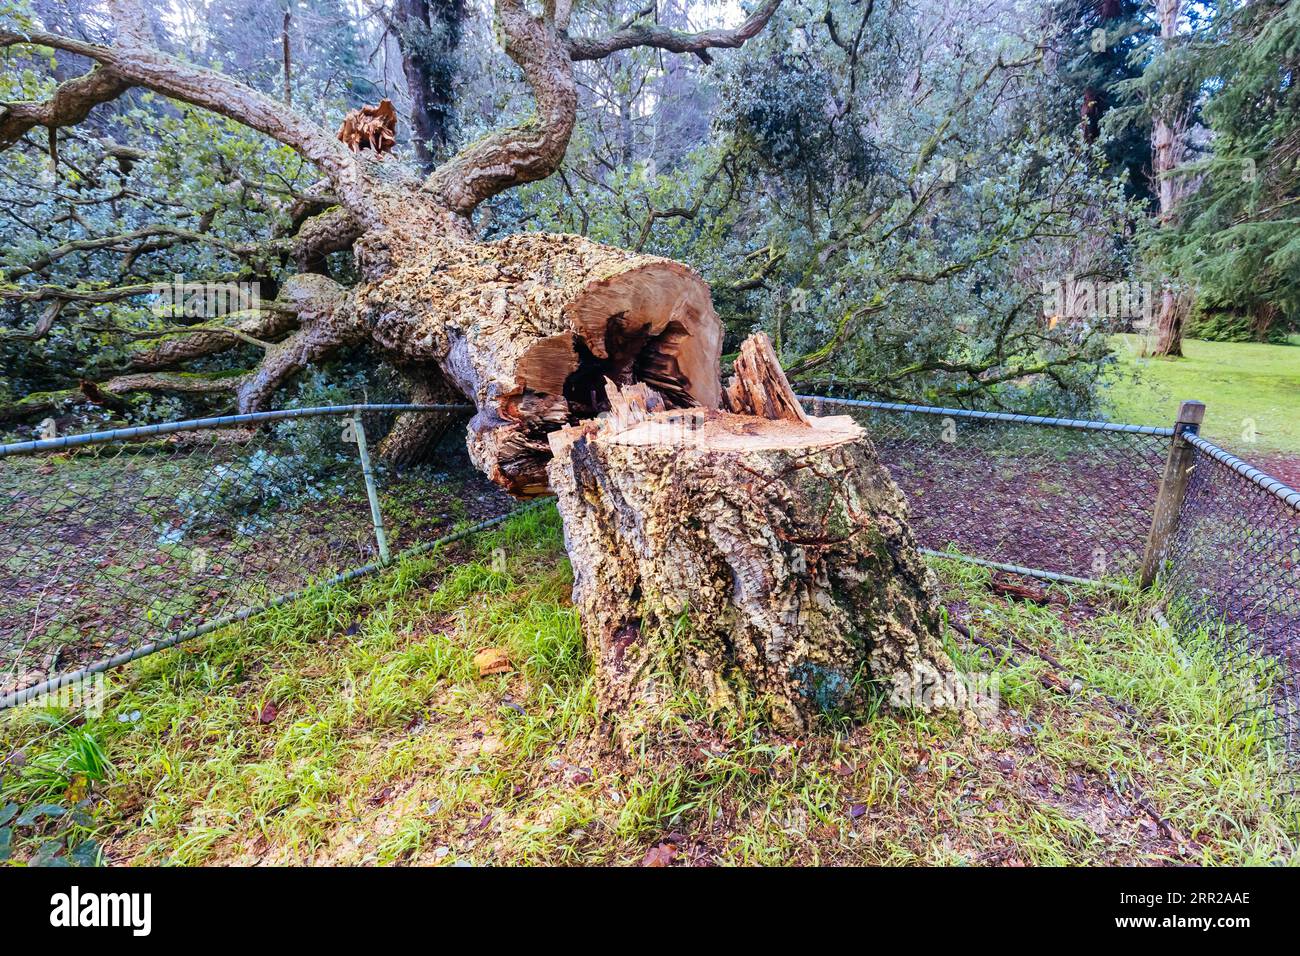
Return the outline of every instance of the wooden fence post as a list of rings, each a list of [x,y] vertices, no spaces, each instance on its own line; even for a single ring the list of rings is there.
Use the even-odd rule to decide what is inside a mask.
[[[1183,401],[1180,406],[1164,470],[1153,511],[1153,518],[1144,553],[1139,580],[1140,588],[1148,588],[1154,582],[1166,552],[1169,541],[1177,526],[1180,511],[1195,460],[1195,448],[1182,437],[1187,434],[1197,434],[1207,407],[1200,401]]]

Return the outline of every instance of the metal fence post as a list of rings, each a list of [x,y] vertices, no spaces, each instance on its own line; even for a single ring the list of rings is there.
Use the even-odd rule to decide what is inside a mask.
[[[391,560],[380,508],[376,485],[369,455],[361,412],[354,412],[352,419],[353,428],[370,507],[373,528],[381,563],[387,565]]]
[[[1168,547],[1169,541],[1177,526],[1180,511],[1196,456],[1196,449],[1182,437],[1187,434],[1197,434],[1206,410],[1204,403],[1197,401],[1183,401],[1180,406],[1164,470],[1153,511],[1152,525],[1146,543],[1139,579],[1140,588],[1148,588],[1154,582]]]

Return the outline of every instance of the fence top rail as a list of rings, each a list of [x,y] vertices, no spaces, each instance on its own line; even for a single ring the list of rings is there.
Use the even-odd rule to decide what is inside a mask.
[[[1300,492],[1208,441],[1196,434],[1184,434],[1185,440],[1202,452],[1208,455],[1266,492],[1274,496],[1293,509],[1300,512]]]
[[[884,411],[916,413],[1054,427],[1131,433],[1167,437],[1172,437],[1174,430],[1169,427],[1153,426],[1036,416],[1013,413],[979,411],[932,406],[799,395],[801,400],[875,409]]]
[[[146,425],[0,445],[0,458],[58,450],[73,447],[109,443],[189,431],[307,417],[351,415],[360,412],[472,412],[474,407],[464,404],[358,404],[289,409],[240,414]]]

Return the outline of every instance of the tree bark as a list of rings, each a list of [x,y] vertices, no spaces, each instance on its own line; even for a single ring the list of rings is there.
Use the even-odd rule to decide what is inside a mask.
[[[889,686],[893,701],[929,710],[957,703],[957,676],[941,645],[935,581],[916,550],[903,497],[879,462],[862,429],[848,417],[820,418],[804,422],[703,409],[669,410],[644,386],[615,391],[611,386],[611,411],[603,417],[553,434],[550,479],[558,498],[589,653],[597,663],[599,707],[634,736],[683,695],[692,695],[714,710],[761,705],[772,723],[789,730],[807,729],[822,713],[859,714],[866,708],[872,681]]]
[[[464,0],[397,0],[392,14],[411,102],[412,137],[418,162],[428,172],[435,168],[437,158],[450,143],[454,119],[453,84],[455,71],[454,60],[467,12]]]
[[[781,0],[767,0],[736,28],[687,33],[628,24],[603,38],[570,37],[571,3],[561,0],[532,10],[523,0],[494,0],[499,39],[532,91],[537,113],[521,123],[479,138],[421,180],[356,142],[357,151],[284,104],[215,71],[196,67],[159,50],[138,0],[105,0],[116,32],[111,45],[35,30],[0,29],[0,49],[33,44],[88,58],[98,65],[92,75],[64,84],[46,104],[31,104],[23,121],[52,126],[79,121],[96,105],[135,85],[229,117],[292,148],[320,169],[338,206],[304,222],[291,250],[301,273],[293,287],[298,328],[266,347],[261,365],[238,385],[241,411],[266,408],[281,385],[303,368],[362,342],[376,345],[395,364],[429,380],[413,385],[416,394],[435,394],[449,383],[477,404],[468,442],[475,462],[504,488],[524,498],[546,491],[547,433],[603,410],[602,379],[653,384],[670,406],[717,406],[721,330],[704,281],[685,265],[597,245],[579,237],[524,235],[493,243],[475,243],[472,216],[479,204],[509,188],[548,177],[562,163],[576,119],[575,60],[597,58],[641,45],[707,57],[710,49],[739,47],[765,27]],[[345,290],[325,276],[328,254],[351,247],[361,282]],[[408,422],[385,448],[399,458],[417,454],[421,429]],[[228,333],[191,342],[188,348],[218,351],[238,335]],[[86,295],[37,290],[30,299],[84,301]],[[460,0],[442,0],[452,14]]]
[[[381,279],[358,289],[359,326],[368,328],[373,341],[403,362],[436,365],[451,383],[478,408],[469,430],[469,448],[473,461],[493,480],[520,498],[547,492],[548,433],[596,414],[605,409],[604,378],[623,384],[641,381],[658,388],[670,407],[718,406],[721,326],[711,304],[708,286],[695,272],[680,263],[603,246],[573,235],[525,234],[485,244],[450,239],[425,239],[414,256],[403,252]]]

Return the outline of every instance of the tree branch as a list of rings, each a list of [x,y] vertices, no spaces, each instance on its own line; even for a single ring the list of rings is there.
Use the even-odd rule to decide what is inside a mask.
[[[109,0],[119,30],[116,44],[107,46],[41,31],[22,33],[0,29],[0,49],[22,44],[47,47],[84,56],[97,62],[127,85],[144,87],[234,120],[293,148],[323,171],[330,181],[341,202],[365,222],[375,214],[356,158],[332,134],[275,100],[218,72],[187,64],[154,48],[135,0]]]
[[[454,213],[468,217],[481,202],[513,186],[544,179],[560,167],[576,121],[577,98],[570,55],[551,21],[530,16],[522,0],[495,0],[505,51],[523,72],[538,107],[535,119],[494,133],[465,148],[429,176],[423,188]]]
[[[236,243],[208,234],[166,225],[151,225],[118,235],[71,240],[45,252],[32,262],[8,271],[4,280],[11,282],[24,276],[43,271],[56,261],[74,253],[104,249],[130,251],[118,247],[144,239],[166,237],[180,241],[207,244],[224,250],[244,261],[265,253],[271,253],[290,246],[288,240],[270,240],[254,243]]]
[[[656,24],[629,24],[603,37],[595,38],[569,38],[568,43],[569,55],[574,62],[601,59],[621,50],[644,46],[679,53],[693,53],[706,63],[712,62],[708,50],[716,48],[738,48],[762,31],[780,5],[781,0],[767,0],[738,27],[729,30],[719,29],[688,33],[669,29]]]
[[[117,98],[130,88],[130,84],[109,68],[97,67],[84,75],[60,84],[49,100],[0,104],[0,151],[9,148],[30,130],[38,126],[53,129],[77,124],[84,121],[94,107]]]

